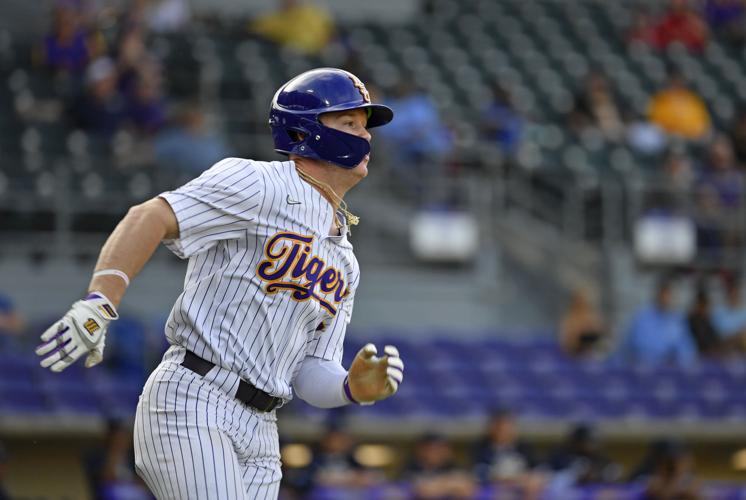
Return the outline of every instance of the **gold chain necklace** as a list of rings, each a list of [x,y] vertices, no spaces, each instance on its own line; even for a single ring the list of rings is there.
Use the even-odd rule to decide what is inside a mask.
[[[318,180],[309,174],[298,168],[296,169],[300,177],[309,183],[317,187],[329,196],[338,206],[335,212],[335,223],[340,229],[343,224],[341,224],[336,213],[337,210],[344,215],[349,225],[353,226],[359,224],[360,220],[359,216],[352,213],[348,210],[346,202],[340,197],[336,193],[328,184]]]

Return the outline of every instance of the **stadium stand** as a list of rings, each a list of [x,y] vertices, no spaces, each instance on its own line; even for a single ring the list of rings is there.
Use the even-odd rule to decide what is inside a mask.
[[[373,22],[338,25],[338,38],[317,55],[301,54],[246,33],[246,19],[204,19],[173,33],[147,33],[144,46],[159,66],[166,104],[173,108],[197,102],[235,156],[264,157],[272,148],[266,121],[267,104],[278,85],[302,71],[319,66],[344,66],[359,74],[383,100],[393,99],[402,82],[411,82],[435,104],[453,145],[432,182],[462,193],[474,177],[491,195],[503,188],[508,193],[479,207],[485,212],[521,208],[571,241],[603,247],[616,235],[630,249],[635,219],[642,211],[642,191],[659,189],[663,163],[673,151],[699,165],[708,162],[709,139],[689,141],[657,132],[643,147],[629,138],[633,125],[646,124],[650,98],[665,86],[671,69],[681,70],[691,91],[705,102],[714,131],[729,132],[746,98],[746,47],[712,33],[700,53],[676,42],[657,47],[630,32],[638,13],[631,3],[594,0],[539,1],[431,0],[423,3],[423,14],[396,27]],[[743,353],[722,359],[702,359],[686,366],[628,364],[617,358],[575,360],[561,351],[554,329],[544,327],[529,331],[495,329],[465,336],[461,331],[444,329],[416,333],[402,329],[375,332],[376,342],[397,344],[407,364],[406,380],[397,397],[369,407],[351,407],[344,415],[353,434],[385,441],[437,428],[449,436],[472,441],[495,409],[511,408],[529,435],[556,441],[569,422],[593,422],[610,437],[634,436],[637,442],[670,433],[698,440],[732,440],[741,445],[746,399],[741,392],[746,373]],[[39,41],[0,29],[0,243],[29,238],[37,255],[59,250],[45,239],[52,235],[57,243],[88,234],[100,236],[111,230],[129,206],[178,185],[195,173],[161,166],[152,151],[154,136],[125,126],[108,138],[69,121],[70,82],[43,69],[34,53]],[[53,420],[76,434],[83,429],[100,433],[107,421],[131,418],[151,354],[129,363],[126,357],[143,349],[160,350],[147,340],[161,334],[138,317],[131,317],[129,327],[141,335],[142,344],[121,345],[119,363],[91,372],[75,366],[57,376],[40,369],[29,348],[0,349],[0,434],[31,433]],[[569,124],[590,73],[603,74],[619,110],[626,133],[610,138],[596,124],[576,129]],[[519,147],[509,152],[484,132],[480,119],[495,102],[496,86],[518,125]],[[413,482],[394,480],[361,491],[320,485],[300,499],[412,498]],[[382,152],[381,169],[393,175],[370,180],[373,191],[392,210],[415,210],[426,203],[405,190]],[[327,419],[327,413],[296,400],[280,411],[289,435],[308,442]],[[638,498],[647,489],[646,481],[567,487],[548,499]],[[746,496],[743,486],[724,481],[706,481],[701,498],[736,499]],[[743,265],[742,240],[734,242],[736,259],[698,262],[708,270],[737,272]],[[515,493],[510,486],[498,483],[481,486],[473,498],[496,498]],[[351,332],[344,363],[358,350],[364,332]],[[695,221],[700,213],[688,186],[685,211]],[[638,298],[642,287],[631,274],[622,285]],[[664,15],[668,2],[650,2],[652,16]],[[720,216],[733,218],[744,209],[740,192],[738,206]],[[611,320],[623,319],[626,309],[614,303]],[[598,258],[610,267],[622,266],[607,253]],[[495,237],[508,248],[511,232]],[[620,190],[615,202],[606,196],[610,187]],[[546,324],[556,309],[538,319]],[[554,232],[546,246],[553,251]],[[48,243],[35,245],[39,234]]]

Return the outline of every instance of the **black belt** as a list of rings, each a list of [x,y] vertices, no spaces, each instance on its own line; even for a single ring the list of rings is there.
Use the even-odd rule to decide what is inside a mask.
[[[275,397],[255,387],[251,384],[241,379],[235,397],[240,401],[262,412],[270,412],[282,403],[282,398]],[[187,350],[183,361],[181,365],[190,370],[204,377],[216,365],[206,360]]]

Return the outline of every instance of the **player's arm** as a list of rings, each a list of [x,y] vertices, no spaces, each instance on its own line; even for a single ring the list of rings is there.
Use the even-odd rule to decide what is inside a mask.
[[[314,356],[306,356],[293,383],[294,390],[300,398],[314,406],[322,408],[332,408],[346,405],[350,403],[371,404],[394,394],[402,381],[404,365],[395,346],[385,346],[383,357],[376,357],[377,351],[373,344],[367,344],[358,352],[351,365],[349,371],[344,368],[339,361],[325,359]]]
[[[109,237],[101,250],[94,272],[112,269],[123,272],[131,280],[136,276],[152,256],[163,239],[176,239],[179,235],[179,229],[176,217],[167,201],[159,197],[131,208]],[[127,287],[125,280],[115,274],[106,274],[92,277],[88,288],[89,292],[98,291],[104,294],[115,306],[119,305]]]
[[[132,207],[107,240],[100,253],[93,277],[88,288],[89,293],[84,299],[77,301],[63,318],[54,324],[41,335],[42,343],[35,351],[42,358],[41,365],[56,371],[61,371],[87,353],[85,365],[91,367],[102,361],[106,330],[110,322],[119,318],[116,310],[131,279],[135,277],[150,258],[161,240],[179,237],[178,221],[168,203],[159,197],[142,204]]]

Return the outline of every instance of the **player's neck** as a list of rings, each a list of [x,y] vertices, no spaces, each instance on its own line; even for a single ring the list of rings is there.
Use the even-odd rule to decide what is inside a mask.
[[[304,179],[325,197],[336,210],[339,206],[340,202],[344,197],[347,191],[357,183],[351,179],[348,172],[321,162],[301,157],[294,157],[290,158],[294,161],[297,169],[319,182],[329,187],[334,193],[328,193],[323,187],[308,179]]]

